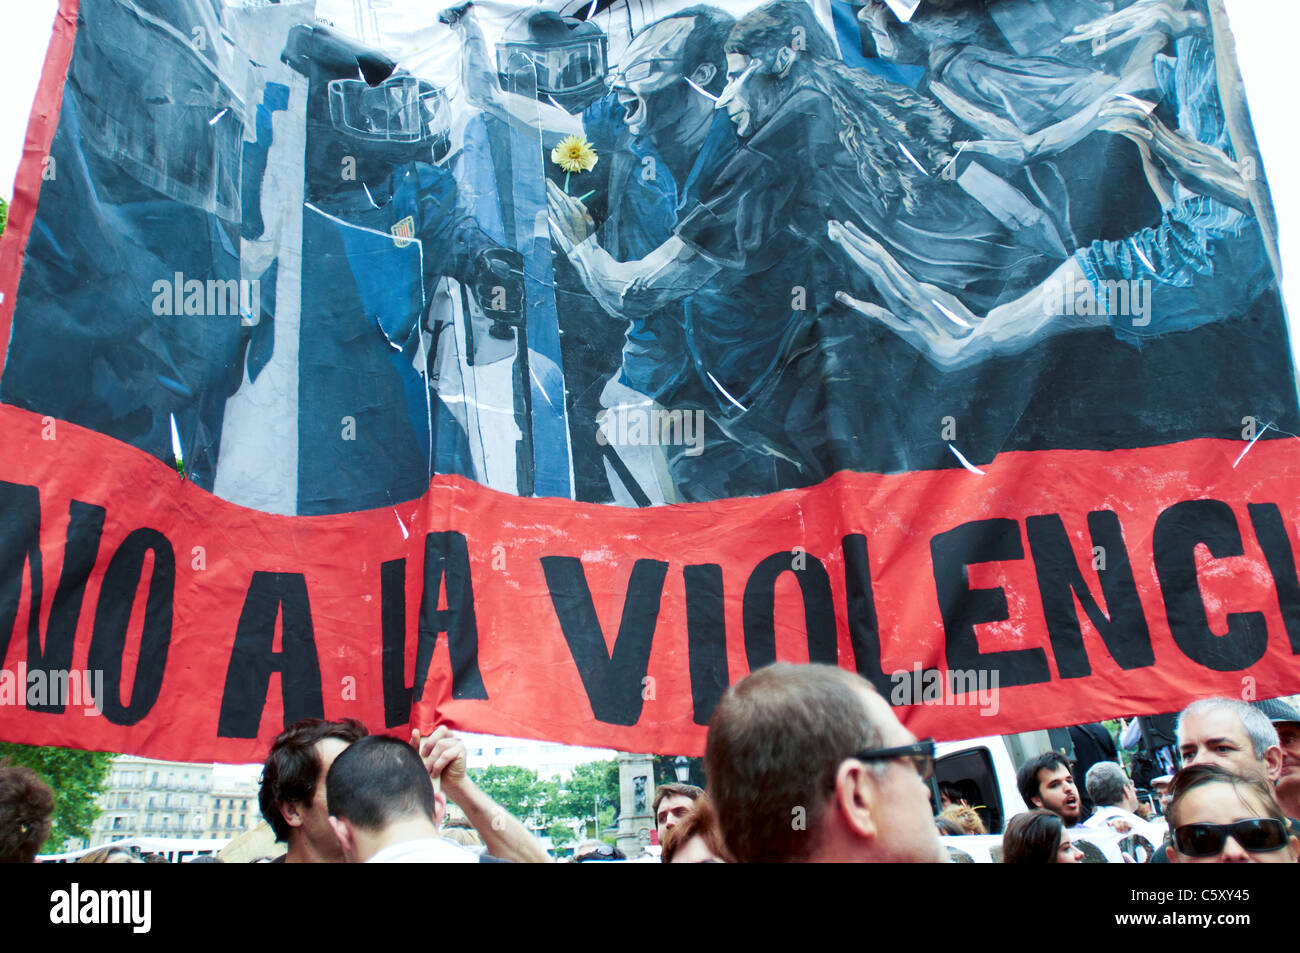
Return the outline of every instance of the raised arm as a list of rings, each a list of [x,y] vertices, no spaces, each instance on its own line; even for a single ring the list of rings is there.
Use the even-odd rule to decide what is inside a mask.
[[[467,773],[465,744],[445,727],[439,727],[426,738],[421,738],[419,730],[413,730],[410,743],[417,749],[432,779],[440,780],[443,793],[464,811],[469,822],[483,840],[489,854],[500,859],[523,863],[549,863],[551,859],[538,841],[521,822],[508,813],[470,779]]]

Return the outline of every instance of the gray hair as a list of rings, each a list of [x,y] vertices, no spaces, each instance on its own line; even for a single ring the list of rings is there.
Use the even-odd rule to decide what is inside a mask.
[[[1278,733],[1266,715],[1254,707],[1242,701],[1219,697],[1197,700],[1187,707],[1178,717],[1177,728],[1178,742],[1181,747],[1184,734],[1184,723],[1188,715],[1199,716],[1213,711],[1222,710],[1231,712],[1237,716],[1250,740],[1255,758],[1262,762],[1268,749],[1280,745]]]
[[[1130,782],[1121,766],[1115,762],[1103,761],[1095,764],[1088,770],[1085,781],[1085,785],[1089,798],[1097,805],[1102,807],[1120,805],[1124,798],[1124,789]]]

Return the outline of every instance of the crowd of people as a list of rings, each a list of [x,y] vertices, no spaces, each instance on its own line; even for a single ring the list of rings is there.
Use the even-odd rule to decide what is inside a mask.
[[[985,822],[954,785],[933,786],[935,742],[915,739],[866,680],[836,666],[774,664],[756,671],[726,690],[709,725],[705,757],[708,790],[679,782],[658,787],[652,803],[664,863],[859,862],[943,862],[951,859],[943,835],[985,834]],[[1028,810],[1009,818],[995,856],[1010,864],[1079,863],[1089,831],[1143,837],[1154,862],[1296,862],[1300,855],[1300,714],[1279,699],[1255,704],[1213,697],[1196,701],[1178,716],[1176,731],[1182,766],[1164,785],[1160,813],[1138,799],[1136,787],[1116,760],[1098,760],[1087,767],[1082,794],[1071,762],[1055,750],[1027,760],[1017,771],[1017,786]],[[443,726],[408,741],[369,733],[361,722],[304,719],[275,737],[264,764],[259,797],[262,814],[286,850],[271,863],[550,862],[552,858],[537,838],[473,782],[467,770],[465,744]],[[27,767],[0,766],[0,861],[32,862],[49,833],[54,801],[49,787]],[[617,846],[586,840],[573,851],[576,862],[625,860]],[[82,859],[98,862],[132,862],[138,858],[110,845]],[[448,801],[458,806],[464,820],[448,823]]]

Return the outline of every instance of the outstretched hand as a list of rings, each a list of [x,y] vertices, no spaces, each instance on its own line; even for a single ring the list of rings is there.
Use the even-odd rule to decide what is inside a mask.
[[[1204,22],[1200,12],[1187,9],[1187,0],[1138,0],[1133,5],[1109,15],[1076,27],[1072,34],[1064,38],[1065,43],[1092,43],[1094,53],[1099,54],[1148,34],[1159,33],[1174,36]]]
[[[974,314],[956,297],[928,283],[919,282],[904,269],[885,248],[850,222],[830,221],[827,234],[862,271],[881,295],[888,307],[882,307],[856,298],[844,291],[837,292],[837,301],[885,325],[939,366],[953,366],[961,362],[961,356],[984,318]]]

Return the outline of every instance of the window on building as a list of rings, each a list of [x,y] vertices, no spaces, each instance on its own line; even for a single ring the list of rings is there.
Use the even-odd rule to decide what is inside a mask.
[[[213,828],[219,827],[219,815],[214,812],[212,820],[212,824]],[[216,837],[215,833],[213,836]]]
[[[147,829],[151,829],[154,824],[154,815],[151,813],[146,815],[146,823],[145,825]]]
[[[241,805],[241,810],[247,810],[248,806],[248,798],[244,798]]]
[[[113,830],[121,830],[123,826],[123,818],[119,816],[113,818]]]
[[[156,787],[158,785],[159,777],[159,772],[155,771],[152,776],[152,786]]]
[[[246,815],[241,813],[240,822],[240,826],[241,828],[246,826]]]
[[[233,825],[233,817],[231,814],[227,814],[226,821],[226,825],[225,823],[226,828],[231,828]]]
[[[165,831],[169,826],[169,821],[170,819],[168,815],[163,815],[161,819],[161,826]]]

